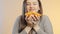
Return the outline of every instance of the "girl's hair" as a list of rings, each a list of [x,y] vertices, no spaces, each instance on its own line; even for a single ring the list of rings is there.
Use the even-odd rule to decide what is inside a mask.
[[[40,10],[38,10],[38,13],[43,14],[42,7],[40,0],[36,0],[38,1]],[[24,0],[23,5],[23,16],[25,14],[26,10],[26,1],[28,0]]]
[[[25,19],[25,15],[26,9],[26,1],[28,0],[24,0],[23,3],[23,10],[21,20],[21,22],[19,26],[20,28],[19,33],[21,31],[26,27],[27,23]],[[42,16],[43,15],[42,6],[40,0],[36,0],[38,1],[40,10],[38,10],[38,14],[39,12]],[[40,20],[42,17],[41,15]]]

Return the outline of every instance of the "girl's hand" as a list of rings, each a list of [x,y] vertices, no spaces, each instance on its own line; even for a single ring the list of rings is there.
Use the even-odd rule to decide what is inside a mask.
[[[25,19],[27,23],[27,26],[33,27],[32,18],[31,16],[26,16]]]
[[[40,16],[36,16],[32,15],[32,21],[34,25],[39,24],[40,18]]]
[[[33,15],[32,18],[35,20],[32,21],[34,25],[33,28],[36,32],[40,29],[39,24],[38,26],[40,19],[41,18]]]
[[[32,26],[36,24],[39,24],[40,18],[40,16],[29,15],[31,16],[26,16],[25,21],[26,19],[27,25],[28,23],[31,27]]]

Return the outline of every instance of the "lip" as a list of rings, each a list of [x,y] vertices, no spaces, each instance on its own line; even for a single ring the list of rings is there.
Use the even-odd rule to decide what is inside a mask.
[[[28,9],[32,11],[35,9]]]

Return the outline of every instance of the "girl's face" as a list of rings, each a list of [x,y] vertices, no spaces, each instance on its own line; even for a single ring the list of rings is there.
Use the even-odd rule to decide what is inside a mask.
[[[26,5],[26,7],[27,11],[31,11],[38,12],[39,9],[40,11],[39,5],[37,0],[27,0]]]

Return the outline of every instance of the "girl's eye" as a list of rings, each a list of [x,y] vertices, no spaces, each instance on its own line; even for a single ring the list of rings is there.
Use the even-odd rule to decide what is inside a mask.
[[[37,5],[37,3],[33,3],[33,5]]]
[[[30,3],[26,3],[26,5],[30,5]]]
[[[26,4],[29,5],[31,4]]]

